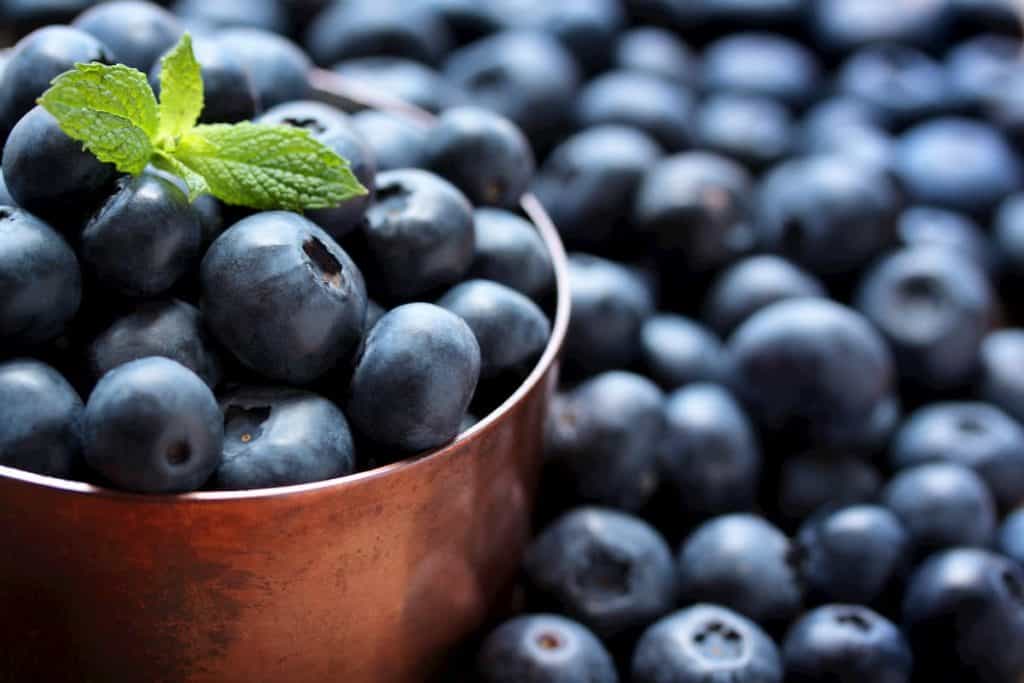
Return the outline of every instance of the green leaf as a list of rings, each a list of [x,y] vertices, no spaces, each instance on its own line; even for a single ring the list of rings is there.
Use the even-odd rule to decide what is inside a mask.
[[[194,55],[191,36],[186,32],[179,42],[161,61],[160,84],[159,133],[161,140],[176,140],[194,127],[198,120],[204,105],[204,89],[200,66]]]
[[[144,74],[124,65],[109,66],[96,63],[78,65],[53,80],[51,86],[37,101],[56,118],[62,130],[72,138],[79,141],[101,161],[114,163],[120,172],[138,174],[143,170],[153,153],[152,141],[158,126],[157,102]]]
[[[211,193],[209,186],[204,178],[173,157],[158,151],[152,160],[153,165],[157,168],[180,177],[185,183],[188,190],[189,201],[191,202],[202,195]]]
[[[174,156],[186,166],[206,179],[213,195],[227,203],[259,209],[276,209],[301,210],[333,207],[350,198],[366,194],[367,190],[360,184],[343,158],[310,135],[308,131],[292,127],[244,122],[232,125],[222,124],[201,125],[182,138]]]

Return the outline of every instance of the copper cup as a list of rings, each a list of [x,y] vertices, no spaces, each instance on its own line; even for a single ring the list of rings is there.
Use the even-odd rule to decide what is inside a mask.
[[[249,491],[150,496],[122,493],[0,466],[0,521],[6,550],[0,554],[0,681],[23,683],[215,682],[220,683],[418,683],[425,680],[447,650],[480,624],[513,579],[528,534],[533,495],[540,465],[544,416],[557,379],[558,357],[568,322],[569,306],[564,253],[557,234],[537,201],[527,195],[522,204],[549,248],[557,277],[557,309],[548,348],[526,381],[503,405],[447,447],[433,453],[355,475],[312,484]],[[320,87],[338,86],[322,75]]]

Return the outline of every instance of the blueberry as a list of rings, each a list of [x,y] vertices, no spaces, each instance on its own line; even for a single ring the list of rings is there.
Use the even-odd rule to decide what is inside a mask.
[[[474,332],[480,347],[481,357],[480,377],[485,380],[507,373],[525,376],[544,350],[551,332],[551,325],[543,311],[528,297],[502,284],[481,279],[463,281],[451,289],[438,301],[438,305],[460,316]]]
[[[886,598],[899,584],[910,565],[910,537],[899,518],[886,508],[877,505],[859,504],[836,509],[807,520],[800,530],[795,540],[798,569],[809,602],[816,604],[835,602],[874,605]]]
[[[103,377],[90,395],[83,416],[83,434],[84,454],[88,464],[117,487],[141,493],[165,493],[195,490],[204,484],[220,463],[223,437],[223,427],[216,401],[209,387],[194,373],[175,361],[159,357],[150,357],[129,362],[116,368]]]
[[[215,33],[227,28],[243,27],[259,29],[284,34],[290,29],[287,4],[291,0],[218,0],[211,2],[204,0],[174,0],[173,11],[179,16],[190,21],[198,21],[209,26]]]
[[[998,548],[1003,554],[1024,566],[1024,508],[1020,508],[1006,516],[1000,528],[998,538]]]
[[[646,630],[637,643],[632,662],[631,683],[706,683],[712,681],[727,681],[731,683],[781,683],[784,678],[778,648],[768,635],[754,622],[727,608],[706,604],[696,604],[665,617]]]
[[[530,144],[523,134],[512,122],[497,114],[477,107],[459,107],[444,111],[428,134],[426,149],[426,163],[429,168],[454,184],[475,204],[511,208],[516,206],[529,185],[535,169],[535,163]]]
[[[569,370],[589,374],[619,367],[628,367],[639,353],[641,330],[644,321],[655,312],[651,294],[642,278],[621,264],[590,255],[576,253],[569,256],[568,269],[573,314],[570,319],[565,345],[565,359]]]
[[[956,45],[947,53],[946,65],[953,88],[961,103],[977,106],[982,105],[1012,82],[1014,75],[1020,68],[1019,58],[1021,50],[1020,42],[1012,37],[992,34],[982,34]]]
[[[478,654],[477,670],[480,683],[619,683],[612,659],[600,640],[583,625],[560,616],[544,614],[530,614],[517,617],[501,624],[487,636]]]
[[[845,51],[868,44],[883,43],[907,43],[923,47],[932,47],[941,43],[950,27],[950,17],[946,0],[923,0],[911,2],[890,2],[886,0],[822,0],[810,3],[810,28],[816,43],[827,50]]]
[[[37,100],[50,86],[52,79],[73,68],[76,63],[100,62],[108,64],[113,63],[114,57],[106,46],[90,34],[72,27],[53,25],[39,29],[25,36],[15,45],[4,70],[2,86],[0,90],[0,140],[6,139],[20,119],[32,110]],[[52,173],[45,173],[44,178],[52,181]],[[12,176],[8,174],[8,183],[12,183]]]
[[[982,398],[1000,408],[1020,423],[1024,423],[1024,377],[1020,373],[1020,368],[1024,366],[1024,330],[1016,328],[995,331],[986,336],[982,343],[980,351],[978,389]]]
[[[423,296],[458,282],[466,273],[472,264],[474,253],[473,209],[466,197],[449,182],[429,172],[415,169],[402,169],[380,173],[376,178],[377,197],[375,203],[368,208],[365,221],[356,234],[366,257],[361,260],[374,293],[395,300],[406,301]]]
[[[759,310],[782,300],[806,297],[826,297],[825,289],[818,279],[782,258],[767,253],[748,257],[737,262],[720,273],[713,282],[705,300],[703,320],[722,337],[728,336],[737,327]]]
[[[665,78],[685,86],[697,85],[699,77],[699,67],[697,57],[691,48],[679,39],[676,34],[666,29],[649,26],[641,26],[627,30],[620,34],[615,44],[613,56],[613,67],[620,69],[645,72]]]
[[[993,266],[994,257],[987,235],[970,217],[950,210],[926,206],[911,206],[901,213],[898,223],[898,239],[905,246],[935,246],[956,251],[969,257],[988,272]]]
[[[353,441],[346,419],[339,409],[328,400],[310,392],[288,388],[266,387],[248,387],[234,390],[220,400],[224,434],[223,458],[211,480],[211,485],[216,489],[243,490],[315,482],[349,474],[354,470],[355,456]]]
[[[671,552],[666,542],[654,528],[638,518],[613,510],[594,507],[581,507],[566,513],[541,532],[528,548],[523,565],[529,586],[542,600],[551,602],[560,610],[589,627],[603,639],[630,633],[643,628],[669,612],[674,604],[676,589],[675,569]]]
[[[537,29],[551,33],[572,53],[582,67],[593,74],[607,67],[612,58],[607,49],[627,22],[621,0],[565,0],[554,4],[546,0],[501,0],[491,3],[502,23],[506,26]]]
[[[547,139],[559,134],[569,120],[580,78],[579,69],[572,55],[553,36],[537,31],[513,30],[500,32],[474,42],[451,53],[444,64],[443,72],[450,81],[466,93],[471,103],[491,109],[516,123],[532,141]]]
[[[788,160],[774,167],[763,177],[755,197],[756,227],[760,243],[767,250],[778,253],[824,278],[844,276],[866,265],[894,241],[900,198],[894,183],[875,168],[838,155],[821,155]]]
[[[211,36],[196,36],[193,42],[193,53],[200,66],[204,92],[204,104],[199,123],[233,123],[252,118],[260,109],[257,90],[247,62],[233,47]],[[159,96],[162,65],[158,59],[149,72],[149,83]]]
[[[633,215],[634,230],[653,241],[661,258],[669,260],[674,267],[702,273],[726,264],[753,246],[754,236],[751,222],[749,198],[752,179],[743,167],[728,158],[706,152],[693,151],[667,157],[649,169],[637,191]]]
[[[883,501],[901,520],[909,533],[914,550],[920,555],[955,546],[987,546],[993,538],[996,524],[995,502],[983,479],[968,468],[957,464],[939,462],[917,465],[897,473],[886,486],[881,495]]]
[[[300,384],[311,382],[357,351],[362,336],[366,307],[366,294],[362,274],[346,253],[323,230],[299,215],[283,212],[264,212],[241,220],[220,236],[208,250],[201,264],[202,308],[204,319],[214,336],[246,366],[271,379]]]
[[[659,452],[663,443],[665,426],[664,395],[654,383],[639,375],[623,371],[609,371],[595,376],[566,393],[557,396],[550,411],[546,447],[546,467],[566,498],[632,510],[639,510],[656,490]]]
[[[286,38],[268,30],[255,28],[232,28],[219,33],[217,38],[225,46],[246,66],[259,104],[262,109],[268,109],[282,103],[305,98],[311,93],[307,78],[312,65],[309,58],[301,48]]]
[[[332,2],[312,22],[305,35],[305,44],[314,60],[321,65],[331,65],[349,58],[382,55],[405,57],[431,64],[437,63],[449,49],[451,38],[446,24],[439,13],[427,3],[412,4],[395,0],[350,0],[343,2]]]
[[[469,275],[499,282],[536,300],[550,292],[554,284],[554,272],[551,258],[543,241],[533,225],[517,215],[500,209],[481,208],[474,211],[475,254]]]
[[[703,84],[706,90],[734,92],[775,98],[792,105],[806,104],[815,96],[820,85],[821,69],[814,54],[800,44],[780,35],[765,33],[746,32],[733,34],[719,39],[707,46],[703,56]]]
[[[647,319],[644,323],[641,332],[641,361],[646,374],[668,390],[697,382],[707,382],[728,384],[730,377],[730,361],[722,343],[710,330],[697,322],[675,314],[659,314]]]
[[[678,390],[669,396],[666,405],[666,437],[661,463],[662,480],[667,484],[679,506],[691,518],[701,519],[726,513],[748,510],[753,506],[761,468],[761,455],[753,427],[740,406],[728,391],[713,384],[696,383]]]
[[[376,158],[372,147],[349,123],[343,112],[323,103],[305,100],[297,100],[278,105],[263,113],[256,121],[263,123],[291,126],[308,130],[310,134],[347,160],[352,171],[361,184],[368,190],[368,194],[350,198],[338,206],[308,211],[306,216],[321,227],[336,240],[340,240],[355,228],[364,218],[367,209],[375,197],[375,181],[377,170]]]
[[[38,361],[20,359],[0,363],[0,405],[4,406],[0,414],[0,464],[50,476],[69,478],[74,474],[81,456],[81,426],[83,403],[73,388],[56,370]]]
[[[893,373],[892,360],[883,340],[865,319],[854,311],[832,301],[814,298],[783,300],[754,314],[733,333],[728,344],[735,366],[737,389],[757,422],[773,430],[794,430],[811,441],[826,446],[835,443],[853,427],[868,422],[876,409],[890,395]]]
[[[689,91],[675,83],[644,71],[613,70],[596,77],[583,87],[576,102],[575,120],[579,128],[605,124],[616,124],[634,127],[648,134],[668,151],[677,151],[690,146],[693,136],[691,119],[694,106],[693,99]]]
[[[934,119],[911,128],[900,138],[897,149],[896,173],[913,200],[978,215],[995,208],[999,201],[1017,189],[1021,182],[1021,172],[1018,160],[1007,142],[997,131],[987,124],[964,118],[948,117]]]
[[[971,379],[976,367],[980,345],[994,319],[994,294],[984,274],[977,265],[966,257],[950,250],[931,247],[917,247],[894,252],[865,274],[856,297],[856,305],[886,338],[892,349],[902,378],[913,386],[938,391],[956,389]]]
[[[793,546],[784,534],[764,519],[753,515],[737,513],[716,517],[699,526],[683,543],[679,556],[679,571],[682,600],[691,602],[706,600],[733,609],[763,625],[774,626],[786,623],[800,611],[802,597],[798,579],[789,560]]]
[[[41,107],[35,107],[19,121],[10,134],[3,152],[3,172],[9,193],[21,208],[58,224],[73,223],[76,230],[78,220],[87,215],[100,203],[116,177],[116,171],[113,165],[100,162],[93,154],[83,149],[81,144],[67,136],[60,128],[55,118]]]
[[[808,452],[789,457],[782,463],[776,492],[779,517],[788,524],[798,524],[819,511],[873,500],[883,486],[882,475],[870,462],[850,454],[827,452]]]
[[[954,95],[942,65],[927,55],[907,45],[871,45],[855,53],[842,64],[837,75],[838,88],[843,94],[857,99],[876,109],[890,126],[904,126],[947,109],[952,104]]]
[[[135,297],[150,297],[167,291],[196,265],[198,260],[202,234],[198,216],[189,204],[187,196],[173,183],[155,175],[144,174],[136,177],[123,179],[114,193],[86,224],[81,234],[81,253],[83,262],[102,284],[119,293]]]
[[[933,556],[919,568],[909,583],[903,609],[903,628],[917,657],[914,673],[923,680],[947,683],[974,681],[981,683],[1003,683],[1024,677],[1024,653],[1018,645],[1024,640],[1024,569],[1003,557],[987,551],[975,549],[954,549]]]
[[[890,461],[894,469],[901,469],[928,462],[950,462],[972,468],[985,482],[1001,506],[1008,508],[1024,500],[1024,429],[1013,419],[993,405],[977,402],[950,402],[930,404],[917,410],[906,421],[897,434],[892,447]]]
[[[739,94],[722,93],[708,97],[696,110],[695,138],[698,145],[738,160],[755,169],[759,169],[778,161],[790,151],[793,141],[791,116],[787,108],[773,99]]]
[[[151,2],[139,0],[113,0],[93,7],[76,18],[72,26],[93,36],[108,48],[114,61],[147,72],[158,58],[177,43],[184,30],[176,17],[166,10]]]
[[[345,60],[335,65],[332,70],[349,82],[358,84],[377,93],[390,95],[402,101],[436,113],[461,103],[465,99],[463,94],[434,69],[424,64],[407,58],[387,56],[372,56]]]
[[[187,303],[174,299],[162,299],[141,304],[133,311],[117,319],[91,342],[87,351],[89,366],[93,376],[97,380],[114,368],[130,361],[152,356],[161,356],[177,361],[195,373],[213,389],[220,382],[221,364],[218,352],[206,331],[198,309]]]
[[[913,659],[908,643],[897,627],[877,613],[863,606],[840,604],[830,604],[808,612],[789,629],[783,645],[783,655],[788,683],[909,683]]]
[[[0,291],[4,292],[0,304],[0,348],[25,347],[49,341],[59,336],[78,311],[82,296],[82,283],[79,265],[74,253],[62,237],[48,225],[25,211],[9,206],[0,206]]]
[[[365,110],[352,116],[351,125],[360,138],[367,144],[377,165],[378,172],[415,167],[424,165],[427,134],[425,129],[403,117],[392,113],[374,110]]]
[[[609,251],[620,240],[624,239],[635,191],[644,174],[663,154],[661,147],[647,134],[633,127],[610,124],[585,129],[563,140],[548,156],[535,178],[533,190],[539,201],[543,204],[567,245],[571,248]]]
[[[471,329],[461,318],[437,306],[420,302],[397,307],[385,314],[369,332],[352,375],[345,412],[354,427],[376,445],[404,452],[422,451],[440,446],[454,439],[478,382],[481,363],[479,346]]]

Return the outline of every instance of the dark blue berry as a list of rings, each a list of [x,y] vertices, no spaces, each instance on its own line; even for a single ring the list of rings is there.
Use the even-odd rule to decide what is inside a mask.
[[[141,304],[131,312],[117,319],[91,342],[87,351],[89,367],[95,380],[99,379],[113,368],[130,361],[152,356],[161,356],[177,361],[194,372],[213,389],[219,383],[221,375],[221,363],[217,349],[206,331],[199,310],[187,303],[174,299],[162,299]]]
[[[658,76],[641,71],[615,70],[604,73],[587,83],[580,92],[576,105],[575,122],[580,127],[614,124],[634,127],[649,135],[667,150],[676,151],[689,147],[693,139],[692,128],[693,99],[688,90]]]
[[[147,73],[158,58],[176,44],[184,30],[176,16],[152,2],[136,0],[116,0],[96,5],[76,18],[72,26],[93,36],[107,46],[113,60]]]
[[[284,212],[264,212],[242,220],[223,233],[208,250],[201,265],[202,314],[213,335],[246,366],[271,379],[300,384],[311,382],[356,352],[362,338],[366,307],[366,291],[361,273],[349,257],[322,229],[300,215]]]
[[[518,215],[499,209],[484,208],[474,211],[475,243],[475,255],[469,274],[473,277],[483,278],[504,284],[536,300],[550,292],[554,284],[554,272],[552,263],[545,244],[534,226]]]
[[[787,683],[909,683],[913,660],[909,646],[898,628],[876,612],[860,605],[832,604],[810,611],[792,626],[785,637],[783,652]]]
[[[199,377],[177,362],[162,357],[150,357],[129,362],[114,369],[102,378],[89,397],[83,417],[83,438],[85,458],[89,465],[117,487],[142,493],[163,493],[195,490],[202,486],[220,463],[223,435],[221,415],[211,390]]]
[[[543,311],[528,297],[502,284],[482,279],[466,280],[452,288],[438,301],[438,305],[460,316],[474,332],[480,347],[481,357],[480,377],[488,380],[508,372],[525,377],[546,346],[552,327]]]
[[[74,253],[64,239],[48,225],[25,211],[11,206],[0,206],[0,293],[0,346],[6,349],[24,347],[48,341],[59,336],[78,311],[82,296],[82,283],[79,265]]]
[[[668,390],[697,382],[728,384],[731,379],[730,360],[721,341],[709,330],[702,325],[685,317],[673,314],[660,314],[647,318],[641,330],[641,362],[646,374]]]
[[[790,560],[793,550],[789,539],[773,525],[760,517],[748,514],[731,514],[714,518],[699,526],[683,543],[679,556],[681,599],[691,602],[705,600],[731,608],[761,624],[772,626],[784,624],[797,615],[801,607],[802,593],[798,578]]]
[[[583,625],[560,616],[545,614],[528,614],[510,620],[500,625],[487,636],[478,654],[477,669],[480,683],[618,683],[618,677],[611,657],[599,639]]]
[[[809,519],[801,528],[795,540],[798,572],[805,588],[807,600],[815,604],[834,602],[873,605],[887,597],[903,578],[910,565],[910,537],[898,518],[887,508],[866,503],[839,508]]]
[[[81,425],[83,404],[79,396],[71,386],[56,370],[38,361],[20,359],[0,363],[0,446],[0,464],[49,476],[72,478],[81,457]]]
[[[223,458],[211,480],[211,486],[218,489],[251,489],[307,483],[343,476],[352,472],[355,464],[355,453],[352,436],[345,417],[333,403],[313,393],[289,388],[263,387],[248,387],[234,390],[219,400],[224,428]]]
[[[753,506],[761,470],[761,454],[753,427],[736,400],[724,389],[713,384],[698,383],[689,385],[669,395],[666,405],[666,433],[661,462],[662,483],[670,490],[679,509],[691,519],[702,519],[726,513],[748,510]]]
[[[457,107],[443,112],[428,133],[425,160],[428,167],[457,186],[473,204],[514,208],[529,185],[533,175],[535,163],[530,143],[516,125],[498,114],[476,107]]]
[[[651,626],[638,641],[632,660],[631,683],[704,683],[721,680],[731,683],[781,683],[783,679],[782,663],[777,647],[768,635],[754,622],[729,609],[709,604],[696,604],[667,616]]]
[[[586,625],[604,639],[645,627],[673,609],[676,592],[675,569],[670,548],[655,529],[640,519],[610,509],[583,507],[566,513],[541,532],[527,550],[523,566],[530,588],[544,600]]]
[[[596,503],[633,510],[640,509],[657,487],[658,456],[664,440],[664,395],[654,383],[642,376],[622,371],[612,371],[595,376],[567,393],[557,396],[549,415],[546,463],[552,478],[569,499]]]
[[[993,540],[996,524],[996,509],[992,495],[981,478],[970,469],[961,465],[946,463],[931,463],[914,466],[896,474],[882,492],[881,499],[902,521],[909,534],[914,551],[920,556],[939,550],[955,546],[986,546]]]
[[[903,605],[903,627],[911,646],[916,654],[915,675],[924,680],[940,683],[960,683],[964,681],[983,683],[1003,683],[1020,679],[1024,674],[1024,652],[1018,645],[1024,641],[1024,569],[1006,558],[984,550],[958,548],[934,555],[918,569],[909,582]]]
[[[472,330],[461,318],[437,306],[420,302],[397,307],[385,314],[367,334],[363,350],[353,371],[345,411],[353,426],[375,444],[398,451],[393,457],[437,447],[450,441],[458,434],[460,423],[472,398],[480,373],[480,349]]]

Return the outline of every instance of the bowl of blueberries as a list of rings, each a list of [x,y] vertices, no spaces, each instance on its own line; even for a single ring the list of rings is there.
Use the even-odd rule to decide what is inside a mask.
[[[262,681],[415,683],[1024,683],[1024,267],[1024,22],[1015,0],[109,0],[0,0],[0,141],[0,515],[9,549],[0,556],[1,681]]]
[[[0,568],[3,604],[26,647],[8,649],[0,660],[4,680],[415,680],[434,658],[480,624],[508,587],[529,534],[547,404],[556,387],[558,356],[569,316],[564,254],[556,232],[528,190],[535,164],[530,143],[511,120],[483,108],[464,106],[438,116],[396,100],[377,109],[331,72],[314,72],[302,49],[269,32],[186,30],[180,18],[146,2],[115,2],[90,8],[67,24],[47,24],[23,34],[3,59],[4,196],[0,202],[0,275],[5,295],[0,311],[0,490],[11,550]],[[382,116],[416,135],[415,160],[381,156],[349,114],[327,100]],[[242,51],[270,49],[266,70],[244,65],[230,45],[237,38]]]

